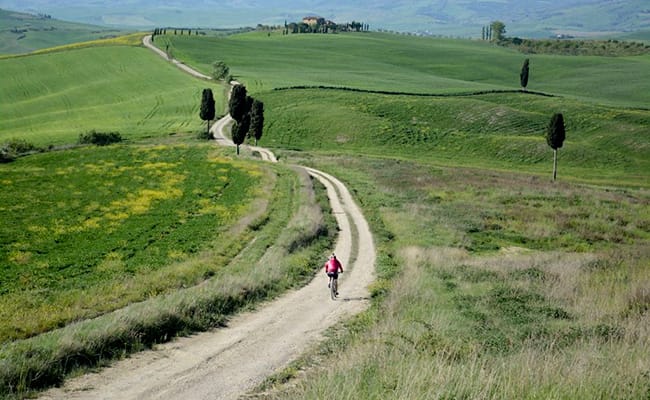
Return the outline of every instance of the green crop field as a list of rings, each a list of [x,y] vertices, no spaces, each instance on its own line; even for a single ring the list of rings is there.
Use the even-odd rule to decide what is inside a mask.
[[[250,208],[261,179],[261,171],[223,160],[212,146],[130,146],[88,147],[27,157],[2,167],[2,191],[0,195],[0,210],[4,222],[0,228],[0,263],[4,266],[1,272],[0,314],[3,322],[0,332],[0,342],[31,336],[78,319],[90,317],[192,282],[213,270],[216,265],[199,265],[185,272],[177,266],[207,248]],[[175,265],[179,276],[167,281],[158,278],[164,274]]]
[[[620,183],[647,187],[650,174],[650,111],[621,109],[578,102],[571,99],[542,97],[528,94],[495,94],[448,98],[374,95],[337,91],[320,91],[311,89],[269,92],[259,96],[267,106],[269,118],[265,143],[269,146],[302,150],[313,150],[353,154],[359,153],[415,159],[437,164],[482,166],[499,169],[519,169],[538,174],[548,172],[552,167],[552,151],[546,143],[544,134],[551,115],[555,112],[565,113],[567,138],[560,152],[560,170],[570,177],[595,182]]]
[[[164,49],[168,43],[174,56],[209,74],[213,61],[220,60],[230,66],[231,73],[253,92],[262,92],[274,88],[301,85],[321,85],[397,92],[437,94],[467,92],[496,89],[519,89],[519,70],[525,58],[530,58],[531,74],[528,89],[603,103],[632,107],[647,107],[650,101],[650,55],[630,57],[578,57],[543,55],[527,55],[480,41],[437,39],[378,33],[327,35],[282,35],[277,31],[268,36],[264,33],[255,32],[219,38],[178,36],[168,34],[158,37],[156,44]]]
[[[43,15],[35,15],[0,9],[0,54],[18,54],[31,52],[35,50],[84,41],[120,35],[125,33],[119,30],[109,29],[104,27],[75,23],[49,18]]]
[[[0,106],[3,111],[3,117],[0,121],[0,143],[17,138],[39,145],[56,145],[74,143],[80,134],[94,129],[102,132],[117,131],[127,138],[132,139],[148,136],[158,136],[181,132],[195,132],[206,125],[199,117],[199,110],[202,88],[212,88],[219,112],[223,109],[223,90],[221,86],[193,79],[188,75],[178,73],[177,69],[147,49],[128,46],[110,46],[83,48],[0,60],[0,67],[4,73],[0,78]]]

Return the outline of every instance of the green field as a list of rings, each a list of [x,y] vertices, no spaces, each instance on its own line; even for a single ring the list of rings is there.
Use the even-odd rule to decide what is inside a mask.
[[[278,31],[269,36],[260,32],[217,38],[176,36],[168,34],[158,38],[156,45],[164,49],[168,42],[174,55],[209,75],[213,61],[221,60],[230,66],[231,73],[255,93],[267,91],[274,88],[301,85],[319,85],[399,92],[437,94],[467,92],[498,89],[519,89],[519,74],[524,58],[530,58],[530,80],[527,89],[597,102],[632,107],[646,107],[650,102],[650,55],[630,57],[577,57],[542,55],[526,55],[481,41],[436,39],[387,34],[296,35],[282,36]]]
[[[217,102],[217,110],[223,110],[223,90],[221,86],[193,79],[189,75],[179,74],[176,68],[144,48],[125,46],[110,46],[76,49],[0,60],[0,68],[5,72],[0,79],[0,106],[3,110],[3,117],[0,123],[0,143],[16,138],[23,139],[38,145],[56,145],[74,143],[80,134],[94,129],[101,132],[118,131],[127,139],[164,135],[180,132],[196,132],[206,125],[198,116],[202,90],[207,87],[212,88]]]
[[[27,53],[37,50],[67,44],[121,35],[124,31],[103,27],[69,22],[35,15],[0,9],[0,54],[18,54]]]
[[[265,383],[258,394],[263,398],[519,398],[645,398],[649,392],[647,359],[650,264],[649,128],[647,56],[622,58],[531,56],[531,88],[556,97],[527,93],[491,93],[467,96],[467,92],[489,89],[516,89],[523,55],[481,43],[382,35],[298,36],[287,37],[250,34],[218,39],[168,37],[176,55],[208,72],[215,53],[231,67],[231,72],[264,102],[267,113],[264,144],[273,147],[284,161],[310,164],[340,177],[352,188],[371,223],[378,246],[378,281],[370,288],[376,300],[371,310],[328,333],[331,339]],[[553,112],[564,112],[568,135],[560,154],[560,182],[551,183],[552,152],[543,138],[546,126]],[[273,90],[295,85],[344,87],[367,90],[446,95],[436,96],[393,95],[318,88]]]
[[[645,398],[649,392],[647,364],[650,268],[650,172],[647,56],[625,58],[532,56],[529,89],[555,96],[516,92],[523,54],[478,42],[375,34],[282,36],[250,33],[219,38],[168,36],[156,38],[159,47],[169,43],[174,56],[208,74],[213,61],[223,60],[254,97],[265,102],[265,130],[261,145],[272,147],[284,163],[308,164],[333,174],[347,183],[370,222],[378,249],[377,282],[370,287],[374,300],[371,309],[328,333],[330,340],[266,383],[262,397],[281,398],[430,398]],[[0,123],[0,141],[20,137],[41,145],[72,143],[84,130],[120,131],[129,144],[100,148],[82,148],[30,156],[2,166],[2,217],[13,222],[2,229],[3,256],[12,267],[2,279],[7,316],[14,321],[4,340],[27,337],[75,319],[105,313],[102,300],[92,307],[75,307],[93,291],[110,295],[124,279],[138,278],[130,296],[144,302],[127,307],[127,328],[111,314],[29,339],[6,342],[0,350],[0,376],[23,390],[59,383],[74,365],[91,365],[182,332],[217,325],[224,314],[304,280],[313,273],[309,262],[323,252],[331,235],[296,253],[287,251],[291,242],[311,243],[327,222],[303,192],[312,186],[286,167],[232,162],[225,152],[172,132],[195,132],[205,125],[198,118],[200,91],[207,83],[195,81],[139,47],[111,46],[0,60],[17,77],[2,75],[2,107],[18,117]],[[204,238],[239,225],[221,214],[235,203],[252,203],[257,196],[269,207],[233,241]],[[552,151],[544,141],[544,129],[554,111],[565,113],[568,138],[560,151],[559,182],[551,183]],[[255,263],[274,242],[281,255],[269,274]],[[24,318],[11,304],[28,304],[40,318]],[[293,86],[331,86],[362,89],[367,92],[318,88],[274,90]],[[202,207],[210,211],[211,223],[192,225]],[[236,275],[233,292],[223,287],[224,273]],[[89,233],[98,234],[90,246],[77,245]],[[77,315],[55,314],[56,305]],[[96,114],[83,109],[98,101]],[[55,133],[35,132],[52,124]],[[124,229],[110,223],[124,217]],[[193,284],[205,280],[209,290]],[[210,196],[223,188],[224,197]],[[144,205],[150,212],[136,214]]]
[[[269,118],[265,143],[272,147],[354,154],[360,153],[420,160],[428,163],[454,165],[468,165],[500,169],[520,169],[536,174],[547,174],[552,167],[552,151],[545,142],[544,134],[551,115],[555,112],[564,112],[568,136],[560,153],[560,171],[571,178],[594,182],[627,184],[647,187],[650,174],[650,111],[622,109],[579,102],[572,99],[543,97],[529,94],[490,94],[475,96],[447,98],[410,96],[390,96],[310,89],[268,92],[259,96],[267,105]]]
[[[192,282],[213,271],[216,265],[197,265],[164,284],[151,282],[151,275],[167,274],[165,269],[182,263],[206,249],[249,209],[254,198],[259,195],[260,171],[235,165],[215,152],[212,146],[137,146],[89,147],[28,157],[2,167],[1,213],[5,222],[0,229],[0,262],[4,267],[0,273],[2,284],[0,342],[31,336],[78,319],[90,317]]]

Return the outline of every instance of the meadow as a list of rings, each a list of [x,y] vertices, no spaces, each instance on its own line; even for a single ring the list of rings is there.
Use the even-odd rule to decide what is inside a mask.
[[[124,31],[97,26],[64,21],[42,15],[36,15],[0,9],[0,54],[17,54],[28,53],[36,50],[85,41],[124,35]]]
[[[220,113],[224,108],[223,86],[199,81],[184,74],[179,74],[176,68],[144,48],[136,47],[141,39],[138,35],[135,45],[116,45],[114,41],[100,41],[81,46],[68,46],[36,55],[0,59],[0,67],[5,72],[0,79],[0,106],[3,110],[3,117],[0,123],[0,143],[15,139],[22,139],[39,146],[73,144],[80,134],[93,130],[105,132],[120,132],[125,139],[135,139],[184,132],[197,132],[206,125],[199,117],[201,93],[204,88],[211,88],[215,94],[216,106]]]
[[[424,38],[391,34],[373,33],[326,35],[305,34],[284,36],[276,31],[269,36],[263,31],[217,38],[211,37],[192,37],[169,34],[157,38],[156,45],[165,50],[167,43],[175,56],[207,74],[211,72],[212,62],[222,60],[230,67],[231,73],[254,93],[264,92],[275,88],[318,85],[422,94],[443,94],[473,92],[485,90],[508,90],[519,89],[519,74],[524,59],[529,57],[531,76],[527,89],[620,106],[646,108],[650,101],[648,72],[650,68],[650,55],[627,57],[577,57],[546,55],[527,55],[489,43],[480,41]]]
[[[278,37],[249,34],[219,39],[170,38],[178,54],[208,70],[210,61],[204,54],[217,54],[231,66],[231,72],[264,102],[268,114],[264,141],[286,162],[304,163],[332,173],[350,185],[372,226],[378,247],[378,281],[370,287],[375,301],[371,310],[330,331],[327,340],[289,367],[268,379],[252,396],[258,398],[474,398],[479,399],[534,398],[646,398],[650,392],[647,348],[650,343],[648,312],[650,305],[650,214],[647,94],[617,75],[617,65],[637,78],[647,77],[647,57],[620,58],[536,56],[530,62],[549,68],[535,73],[538,81],[529,86],[554,97],[512,92],[466,95],[486,88],[515,89],[517,83],[508,83],[498,60],[521,59],[522,55],[472,42],[456,41],[458,53],[482,47],[482,62],[468,62],[470,55],[455,57],[440,50],[454,41],[369,35]],[[543,139],[546,126],[553,112],[565,113],[568,137],[560,151],[560,181],[550,181],[552,152]],[[341,86],[369,91],[415,92],[421,95],[369,93],[320,87],[293,88],[289,86]],[[431,71],[455,71],[426,78],[417,86],[409,80],[423,73],[425,62]],[[252,53],[270,64],[242,62]],[[508,73],[512,82],[518,78],[518,60]],[[371,43],[384,40],[383,57]],[[451,85],[429,89],[443,77]],[[429,59],[415,49],[418,45],[430,50]]]
[[[216,38],[166,35],[155,40],[160,47],[169,42],[174,56],[208,74],[217,54],[255,98],[265,101],[266,120],[262,145],[273,147],[282,162],[312,165],[337,176],[349,186],[371,224],[379,254],[371,310],[328,332],[329,339],[269,381],[257,397],[285,398],[421,398],[644,398],[648,393],[648,330],[650,245],[647,64],[647,56],[625,58],[537,56],[531,59],[531,90],[548,92],[556,97],[514,92],[524,55],[484,43],[380,34],[268,36],[263,32]],[[204,175],[209,188],[193,188],[187,179],[171,179],[206,167],[205,154],[227,154],[185,138],[176,144],[175,129],[158,129],[170,116],[155,111],[149,123],[126,123],[108,108],[100,107],[108,114],[100,127],[80,118],[90,129],[119,130],[130,143],[104,149],[86,148],[30,156],[0,167],[4,172],[32,165],[25,173],[13,172],[18,191],[38,197],[28,183],[33,174],[59,196],[43,203],[61,205],[66,224],[40,219],[32,225],[75,237],[73,226],[110,232],[110,221],[100,219],[121,212],[77,197],[75,173],[90,179],[95,174],[119,189],[133,184],[120,169],[158,184],[142,193],[156,209],[175,202],[172,221],[149,227],[162,235],[143,238],[129,251],[127,238],[117,242],[128,256],[98,257],[100,268],[87,268],[82,255],[77,272],[81,284],[106,275],[143,277],[137,304],[33,337],[7,342],[0,350],[0,376],[13,392],[59,383],[74,366],[96,365],[180,333],[218,325],[224,315],[310,278],[313,262],[331,242],[334,229],[320,188],[286,167],[234,163],[230,157],[223,168],[269,185],[246,198],[261,197],[263,213],[227,228],[244,230],[229,242],[193,240],[207,233],[201,229],[184,231],[183,210],[197,206],[222,173]],[[105,50],[123,64],[141,56],[129,69],[140,74],[124,83],[124,97],[116,97],[112,107],[157,97],[160,86],[131,87],[150,74],[167,77],[177,89],[193,81],[139,48],[107,46],[31,56],[24,61],[44,66],[37,56],[59,57],[93,65]],[[41,286],[34,299],[51,286],[65,288],[66,271],[52,283],[52,270],[35,268],[47,258],[35,249],[8,246],[7,255],[15,265],[24,260],[34,270],[24,281]],[[552,153],[542,137],[551,114],[565,112],[568,138],[560,152],[559,182],[550,183]],[[46,116],[62,128],[52,137],[25,136],[41,144],[70,143],[79,134],[75,121],[56,111]],[[198,93],[178,114],[184,133],[200,129]],[[132,211],[142,205],[128,194],[141,192],[133,188],[106,193],[116,199],[103,205]],[[56,77],[40,77],[52,91],[50,111],[66,110],[64,89],[57,89]],[[396,95],[318,88],[275,90],[295,86],[332,86],[403,93]],[[185,250],[176,250],[165,237],[176,220]],[[268,270],[259,261],[273,242],[278,261]],[[39,208],[39,202],[24,201],[14,192],[5,194],[8,204]],[[154,261],[176,278],[167,287],[165,272],[148,280]],[[151,147],[163,160],[141,160],[141,148]],[[82,80],[68,79],[68,85],[81,88],[98,77],[91,73]],[[175,111],[186,100],[180,96],[165,97]],[[34,88],[21,101],[25,105],[42,90]],[[163,199],[182,189],[190,198]],[[111,93],[112,74],[99,93]],[[314,244],[295,251],[294,243]],[[219,204],[207,208],[221,216]],[[39,234],[28,226],[20,234]],[[10,95],[20,97],[22,83]],[[17,58],[0,61],[15,66]],[[473,91],[505,91],[475,95]]]
[[[650,292],[650,198],[649,191],[595,186],[569,182],[554,183],[524,173],[464,167],[442,166],[388,157],[322,157],[287,151],[281,154],[286,159],[311,163],[345,180],[353,188],[375,232],[379,252],[378,281],[370,287],[375,300],[371,310],[330,331],[325,342],[259,387],[254,398],[272,399],[369,398],[395,399],[502,398],[545,399],[591,398],[600,399],[645,399],[650,392],[648,359]]]
[[[2,168],[1,211],[5,222],[0,230],[0,263],[5,266],[1,273],[0,315],[3,321],[0,331],[0,342],[30,337],[77,320],[95,316],[196,281],[214,272],[215,265],[197,265],[176,277],[164,270],[172,265],[179,265],[206,248],[214,239],[225,234],[228,227],[249,212],[253,200],[260,195],[258,186],[264,186],[261,170],[237,166],[215,154],[210,146],[138,146],[86,147],[63,152],[53,152],[24,158]]]

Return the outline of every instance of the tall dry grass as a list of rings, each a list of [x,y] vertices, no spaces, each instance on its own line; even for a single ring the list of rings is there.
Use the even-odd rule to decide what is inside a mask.
[[[643,301],[643,284],[650,276],[650,270],[641,264],[646,258],[622,263],[624,270],[594,271],[594,265],[612,262],[611,255],[538,252],[512,249],[499,254],[476,257],[460,249],[408,247],[401,252],[403,269],[386,300],[377,309],[376,324],[352,337],[345,348],[329,349],[326,359],[287,389],[268,393],[262,397],[319,399],[330,397],[342,399],[499,399],[510,398],[533,399],[645,399],[650,393],[650,358],[647,351],[650,341],[650,315],[646,312],[628,311],[634,299]],[[511,344],[496,350],[489,345],[488,333],[481,331],[456,303],[458,296],[490,292],[491,288],[504,285],[539,294],[549,306],[565,309],[570,316],[567,320],[544,319],[538,322],[545,326],[543,332],[534,332],[537,322],[521,326],[504,326]],[[632,250],[644,252],[644,247]],[[627,279],[616,279],[624,274]]]

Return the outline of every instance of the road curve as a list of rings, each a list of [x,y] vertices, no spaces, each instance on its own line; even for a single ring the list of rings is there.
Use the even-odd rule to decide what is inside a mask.
[[[211,77],[201,73],[184,64],[178,60],[173,58],[170,59],[166,53],[153,45],[152,35],[146,35],[143,39],[143,45],[148,48],[152,50],[157,54],[169,61],[185,72],[197,78],[207,80],[211,80]]]
[[[327,190],[333,212],[339,227],[339,234],[334,251],[342,262],[346,271],[340,278],[340,297],[336,302],[329,299],[326,276],[320,272],[306,287],[291,291],[278,299],[260,306],[254,311],[235,316],[225,328],[178,339],[120,361],[96,374],[87,374],[70,380],[61,388],[52,389],[42,394],[42,399],[236,399],[262,382],[265,377],[281,369],[322,338],[322,332],[342,319],[366,308],[369,302],[368,285],[374,280],[375,250],[373,239],[367,222],[344,184],[329,174],[310,168],[305,168],[309,174],[323,183]],[[211,128],[219,144],[234,145],[223,136],[224,127],[231,123],[227,115]],[[276,162],[275,156],[268,149],[251,147],[251,151],[258,151],[266,161]]]

